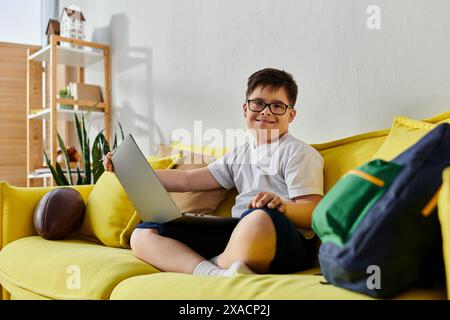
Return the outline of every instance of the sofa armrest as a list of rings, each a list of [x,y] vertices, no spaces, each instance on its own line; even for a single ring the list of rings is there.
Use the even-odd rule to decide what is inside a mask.
[[[43,196],[49,191],[60,187],[18,187],[10,186],[6,181],[0,181],[0,250],[9,243],[20,238],[36,235],[33,219],[35,207]],[[77,186],[69,186],[80,192],[85,202],[86,202],[89,195],[92,190],[94,185],[81,185]]]
[[[447,296],[450,300],[450,166],[444,170],[443,175],[443,182],[441,190],[439,194],[438,203],[438,211],[441,228],[443,243],[443,251],[445,267],[446,278],[447,292]]]

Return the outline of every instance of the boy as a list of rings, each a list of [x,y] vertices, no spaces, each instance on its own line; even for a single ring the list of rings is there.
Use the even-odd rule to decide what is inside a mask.
[[[300,271],[311,267],[315,258],[315,240],[311,228],[311,217],[313,210],[323,196],[323,159],[316,149],[288,134],[288,127],[296,115],[295,105],[298,89],[293,77],[285,71],[267,68],[255,73],[249,77],[243,112],[248,127],[252,133],[254,141],[239,146],[206,167],[192,170],[157,170],[158,177],[169,192],[199,191],[220,188],[229,189],[235,187],[239,193],[232,211],[233,216],[242,218],[234,228],[217,228],[186,225],[176,227],[169,222],[163,225],[149,222],[138,224],[131,237],[130,244],[136,257],[164,271],[190,273],[201,275],[227,276],[252,273],[290,273]],[[276,156],[267,156],[264,164],[257,151],[276,145]],[[114,172],[109,153],[104,162],[105,170]],[[276,168],[269,173],[263,167]]]

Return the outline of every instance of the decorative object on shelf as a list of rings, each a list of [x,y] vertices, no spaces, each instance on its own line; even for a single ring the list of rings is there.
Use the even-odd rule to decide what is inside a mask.
[[[73,95],[73,99],[78,100],[82,100],[96,102],[103,102],[103,100],[100,86],[76,82],[70,82],[68,88],[69,86],[69,92],[72,97]]]
[[[64,87],[64,88],[58,91],[58,98],[73,99],[73,96],[72,96],[68,87]],[[72,109],[73,107],[72,105],[68,105],[61,103],[60,106],[60,108],[67,109]]]
[[[69,147],[67,150],[68,155],[71,162],[77,162],[81,160],[81,156],[75,148],[75,147],[71,146],[73,147]]]
[[[60,23],[58,20],[50,19],[49,20],[46,31],[47,40],[47,44],[50,44],[50,36],[53,35],[60,35]]]
[[[85,18],[79,7],[73,5],[63,9],[60,19],[60,32],[62,37],[72,38],[80,40],[84,40],[84,24]],[[62,42],[60,45],[63,47],[79,48],[83,48],[82,46],[75,44],[66,42]]]
[[[82,175],[82,171],[78,162],[76,169],[77,177],[76,185],[96,183],[99,178],[104,171],[103,164],[103,158],[111,149],[102,130],[96,135],[91,149],[90,145],[88,131],[89,133],[89,125],[87,119],[89,115],[89,112],[86,113],[82,112],[81,120],[79,120],[76,113],[74,114],[77,134],[80,146],[81,146],[81,160],[84,176]],[[74,185],[74,182],[72,178],[72,170],[63,170],[59,162],[56,162],[56,168],[53,167],[47,155],[44,150],[46,162],[54,179],[58,186],[67,185]],[[61,137],[58,132],[58,142],[64,156],[65,168],[70,168],[70,159],[68,151]],[[116,132],[114,135],[113,150],[118,146],[117,135]],[[122,127],[119,121],[119,126],[122,140],[124,139],[124,135]]]
[[[80,153],[76,150],[77,149],[73,146],[67,148],[67,152],[71,169],[76,168],[78,164],[82,159]],[[57,153],[57,161],[63,169],[66,168],[66,163],[64,158],[64,154],[62,150],[58,150]]]

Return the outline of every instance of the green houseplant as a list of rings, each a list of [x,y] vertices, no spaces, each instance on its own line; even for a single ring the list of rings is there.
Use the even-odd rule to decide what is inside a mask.
[[[66,87],[65,87],[57,92],[60,98],[74,99],[73,98],[73,97],[70,93],[69,89]],[[68,105],[61,103],[60,106],[60,108],[66,109],[70,109],[74,106]]]
[[[88,128],[89,124],[87,119],[90,113],[89,111],[85,113],[81,112],[81,121],[75,112],[74,117],[76,127],[77,135],[81,150],[82,161],[82,165],[84,169],[84,174],[82,174],[79,163],[77,167],[77,180],[75,184],[71,173],[69,156],[64,142],[59,133],[57,134],[59,147],[60,147],[64,156],[67,177],[58,162],[54,168],[44,150],[45,159],[55,181],[58,186],[71,185],[81,185],[94,183],[95,184],[104,171],[102,160],[107,153],[111,150],[110,146],[102,130],[97,134],[91,148],[89,139]],[[117,147],[118,142],[116,133],[114,133],[113,150]],[[118,122],[122,141],[124,139],[124,135],[121,124]]]

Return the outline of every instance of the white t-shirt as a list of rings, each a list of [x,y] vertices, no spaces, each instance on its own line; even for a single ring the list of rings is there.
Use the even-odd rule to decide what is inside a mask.
[[[323,195],[323,169],[324,161],[319,152],[306,143],[287,133],[273,143],[256,146],[254,141],[245,143],[233,149],[223,157],[208,165],[208,169],[220,185],[227,190],[236,187],[239,194],[232,209],[232,217],[240,217],[243,212],[248,209],[247,204],[260,192],[272,192],[286,200],[304,195],[313,194]]]

